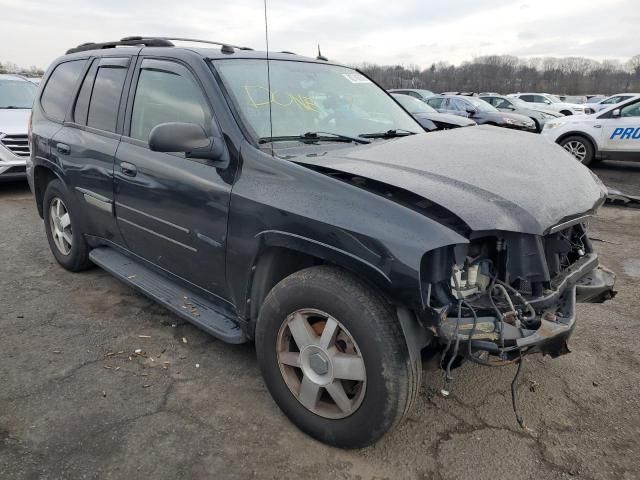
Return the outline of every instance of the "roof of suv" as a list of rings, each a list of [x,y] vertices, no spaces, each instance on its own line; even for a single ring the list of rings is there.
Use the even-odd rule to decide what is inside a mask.
[[[137,54],[140,50],[161,52],[166,53],[170,51],[179,52],[191,52],[207,59],[221,59],[234,58],[257,59],[284,60],[291,60],[327,64],[340,65],[336,62],[329,62],[326,58],[319,55],[315,58],[298,55],[292,52],[260,51],[228,44],[191,39],[183,39],[163,37],[127,37],[119,41],[100,43],[85,43],[67,51],[64,57],[86,57],[88,53],[93,56],[111,56],[119,54]],[[193,44],[191,46],[174,45],[170,40]],[[219,47],[207,46],[193,46],[194,43],[202,45],[220,45]]]

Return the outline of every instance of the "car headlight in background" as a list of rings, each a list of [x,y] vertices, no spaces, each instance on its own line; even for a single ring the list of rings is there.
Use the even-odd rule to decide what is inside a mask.
[[[562,125],[562,122],[554,121],[550,121],[545,124],[544,129],[551,129],[556,128]]]

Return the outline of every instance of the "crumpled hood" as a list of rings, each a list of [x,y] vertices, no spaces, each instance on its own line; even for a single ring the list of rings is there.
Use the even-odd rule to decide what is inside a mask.
[[[318,166],[367,178],[410,191],[447,209],[459,217],[475,231],[490,230],[503,230],[541,235],[549,228],[563,221],[597,208],[604,200],[607,191],[597,177],[560,147],[535,134],[488,126],[479,126],[410,136],[346,149],[336,150],[322,154],[287,156],[290,160],[300,164]]]
[[[29,117],[31,113],[31,109],[0,109],[0,134],[4,133],[9,134],[27,134]]]

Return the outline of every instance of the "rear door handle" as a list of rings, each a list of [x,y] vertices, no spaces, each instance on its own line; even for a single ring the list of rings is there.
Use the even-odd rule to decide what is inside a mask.
[[[60,153],[65,155],[69,155],[71,150],[69,146],[65,144],[61,143],[57,143],[56,146],[56,150]]]
[[[121,172],[125,175],[132,177],[135,177],[137,173],[137,169],[135,165],[128,162],[121,162],[120,165]]]

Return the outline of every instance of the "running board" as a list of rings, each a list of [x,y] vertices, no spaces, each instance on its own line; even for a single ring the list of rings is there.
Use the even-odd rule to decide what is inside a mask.
[[[161,304],[172,312],[214,336],[228,343],[237,344],[249,341],[236,323],[217,308],[214,303],[197,294],[171,281],[135,260],[128,257],[109,247],[99,247],[92,250],[89,255],[91,261],[122,281]]]

